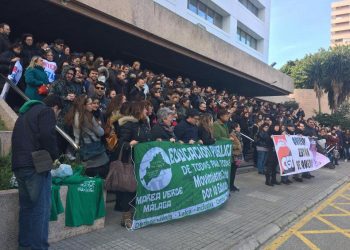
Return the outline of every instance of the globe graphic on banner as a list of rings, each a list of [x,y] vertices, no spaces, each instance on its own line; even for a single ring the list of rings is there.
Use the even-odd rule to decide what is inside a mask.
[[[164,150],[158,147],[155,147],[148,150],[142,159],[140,166],[139,172],[140,178],[142,184],[147,190],[152,191],[157,191],[161,190],[166,187],[167,187],[170,182],[172,177],[172,173],[170,160],[168,156]]]

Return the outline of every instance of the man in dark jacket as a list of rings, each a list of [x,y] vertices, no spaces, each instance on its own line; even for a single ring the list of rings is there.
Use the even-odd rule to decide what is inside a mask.
[[[174,132],[178,140],[183,142],[186,143],[193,144],[199,140],[197,123],[198,123],[199,118],[199,114],[197,110],[192,109],[188,111],[186,119],[181,121],[175,128]]]
[[[8,50],[10,46],[9,36],[10,32],[10,26],[8,24],[4,23],[0,23],[0,55],[3,52]]]
[[[66,58],[63,52],[64,42],[65,41],[61,39],[57,39],[54,41],[54,45],[51,49],[54,57],[54,61],[55,61],[58,67],[61,67],[63,62]]]
[[[28,33],[29,34],[24,34],[22,37],[22,43],[23,47],[22,51],[23,65],[24,68],[27,68],[33,56],[40,55],[40,51],[39,50],[34,44],[34,40],[33,35]]]
[[[19,200],[20,209],[19,216],[19,249],[48,249],[48,230],[50,214],[51,192],[51,175],[49,171],[40,173],[36,172],[33,161],[32,153],[39,150],[47,150],[54,161],[59,157],[56,141],[55,130],[56,118],[63,105],[60,98],[52,95],[47,97],[43,102],[32,100],[25,103],[19,111],[20,115],[16,122],[13,132],[12,139],[12,169],[18,182]]]
[[[128,99],[134,101],[142,101],[146,99],[146,96],[144,92],[144,88],[145,82],[143,78],[139,77],[138,76],[135,80],[135,84],[131,89],[129,93],[129,95]]]

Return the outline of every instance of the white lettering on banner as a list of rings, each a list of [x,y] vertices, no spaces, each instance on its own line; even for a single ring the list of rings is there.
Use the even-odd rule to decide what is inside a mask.
[[[133,220],[132,230],[137,229],[151,224],[160,223],[176,219],[179,219],[189,215],[194,215],[208,210],[221,205],[228,199],[229,195],[229,191],[226,190],[226,192],[218,197],[200,204],[196,205],[176,211],[161,215],[143,219],[137,220]]]
[[[145,205],[144,204],[143,211],[144,213],[157,211],[160,210],[165,209],[171,207],[171,201],[169,200],[167,201],[166,201],[158,203],[153,203]]]
[[[196,188],[210,184],[215,182],[220,181],[224,179],[228,179],[229,177],[228,171],[219,171],[221,172],[209,173],[211,174],[206,174],[203,176],[193,176],[193,178],[195,185]]]
[[[182,195],[183,193],[183,189],[184,188],[181,187],[177,188],[169,190],[163,192],[163,199],[167,199]]]
[[[220,158],[224,157],[231,156],[232,144],[226,145],[206,146],[202,146],[183,148],[172,148],[168,149],[168,153],[170,160],[171,164],[174,163],[184,162],[188,161],[201,159],[202,160],[208,158],[214,157]]]
[[[143,204],[147,202],[153,202],[161,199],[161,194],[160,192],[156,192],[158,193],[147,194],[143,196],[137,197],[136,200],[136,204]]]

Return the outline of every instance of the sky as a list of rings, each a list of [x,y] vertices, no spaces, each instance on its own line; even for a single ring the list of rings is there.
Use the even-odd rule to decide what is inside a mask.
[[[270,36],[269,49],[269,64],[276,62],[275,68],[280,68],[289,60],[294,60],[299,58],[303,58],[305,54],[317,52],[319,48],[328,48],[330,44],[330,37],[331,3],[337,0],[271,0]]]

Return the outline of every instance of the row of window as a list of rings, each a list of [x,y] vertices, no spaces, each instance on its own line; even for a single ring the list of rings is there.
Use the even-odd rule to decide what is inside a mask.
[[[244,44],[245,44],[256,50],[257,50],[258,40],[240,28],[238,26],[237,30],[237,34],[238,40]]]
[[[250,0],[239,0],[239,2],[243,5],[256,16],[260,15],[259,14],[259,8],[254,5]]]
[[[220,14],[216,12],[200,1],[198,0],[189,0],[188,3],[188,9],[195,13],[209,22],[215,25],[220,28],[224,27],[223,26],[223,18]]]
[[[216,12],[212,9],[199,0],[188,0],[188,9],[201,17],[206,20],[220,28],[222,28],[223,24],[223,16]],[[245,44],[256,50],[257,50],[258,40],[240,28],[238,26],[237,31],[237,39],[244,44]],[[248,0],[239,0],[242,4],[252,11],[253,13],[257,15],[259,10]],[[256,9],[252,8],[253,5]]]

